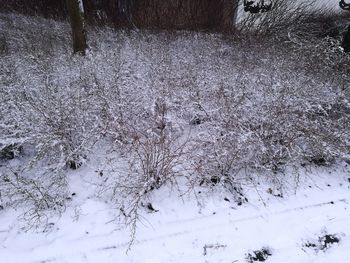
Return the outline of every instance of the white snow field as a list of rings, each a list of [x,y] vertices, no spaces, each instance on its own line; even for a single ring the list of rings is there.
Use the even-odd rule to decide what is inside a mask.
[[[115,209],[109,204],[97,199],[91,190],[96,183],[96,174],[88,174],[88,168],[70,176],[71,191],[76,193],[69,207],[59,220],[50,221],[52,229],[39,233],[23,231],[14,211],[0,212],[0,254],[1,262],[12,263],[57,262],[63,263],[98,262],[135,262],[146,263],[187,262],[191,263],[202,262],[246,262],[248,253],[267,247],[272,255],[267,258],[266,262],[309,262],[348,262],[350,247],[350,176],[348,164],[343,164],[337,169],[315,169],[300,176],[299,183],[305,186],[294,192],[293,179],[289,188],[285,188],[283,199],[268,193],[269,186],[262,181],[260,185],[246,186],[244,190],[249,202],[239,206],[220,193],[210,193],[206,190],[196,189],[196,199],[193,192],[183,194],[181,199],[177,190],[171,192],[165,187],[152,198],[154,207],[158,212],[142,211],[140,217],[134,242],[130,244],[129,231],[115,221]],[[328,234],[339,238],[339,243],[330,244],[324,249],[319,238]],[[307,247],[307,243],[316,245]]]

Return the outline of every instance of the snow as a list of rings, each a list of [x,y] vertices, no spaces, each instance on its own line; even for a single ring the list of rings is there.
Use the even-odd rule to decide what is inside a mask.
[[[177,262],[246,262],[247,253],[266,247],[273,253],[266,262],[346,262],[350,245],[350,212],[349,208],[350,194],[350,174],[348,166],[343,164],[337,169],[314,169],[300,176],[303,186],[294,194],[295,187],[286,188],[284,198],[276,197],[266,192],[269,186],[262,177],[260,185],[256,187],[246,186],[244,190],[249,202],[239,206],[233,202],[224,201],[223,192],[196,189],[197,199],[192,192],[180,195],[181,191],[171,191],[166,187],[155,193],[152,199],[152,204],[159,212],[142,211],[141,219],[138,223],[135,241],[130,245],[130,233],[124,226],[116,221],[116,211],[111,203],[98,197],[93,186],[97,183],[96,174],[85,169],[81,171],[73,172],[70,176],[70,185],[72,192],[76,193],[69,207],[62,217],[52,222],[52,228],[46,232],[21,231],[22,223],[15,218],[16,212],[9,210],[1,212],[0,223],[0,258],[5,259],[7,263],[63,262],[140,262],[144,263]],[[318,242],[319,237],[326,234],[335,234],[340,240],[339,244],[334,244],[324,252],[303,246],[308,242]]]

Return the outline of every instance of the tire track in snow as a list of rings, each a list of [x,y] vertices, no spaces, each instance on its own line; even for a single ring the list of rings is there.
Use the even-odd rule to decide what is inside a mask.
[[[279,211],[266,213],[258,215],[246,217],[239,219],[233,220],[233,222],[240,222],[246,220],[251,220],[255,218],[263,217],[264,216],[277,215],[286,213],[294,211],[298,211],[308,209],[320,207],[327,205],[334,205],[334,204],[342,202],[343,203],[348,204],[348,200],[344,198],[333,201],[332,201],[315,204],[307,205],[298,207],[290,208]],[[209,215],[204,215],[202,216],[185,219],[176,220],[167,222],[165,223],[169,224],[175,224],[184,223],[202,220],[209,218],[215,217],[217,215],[215,214],[207,214]],[[229,207],[228,209],[223,209],[216,211],[219,212],[230,211]]]
[[[132,245],[140,245],[145,243],[174,237],[189,234],[200,231],[206,229],[210,229],[220,227],[224,225],[229,225],[237,223],[259,219],[264,219],[268,217],[284,214],[292,212],[299,211],[316,208],[329,205],[333,205],[337,203],[343,203],[348,204],[348,199],[338,199],[338,200],[309,205],[292,208],[264,214],[260,214],[251,216],[244,217],[231,220],[225,223],[212,224],[208,226],[203,227],[199,227],[189,230],[179,231],[175,232],[144,239],[136,240]],[[175,221],[172,221],[172,224],[196,221],[200,220],[204,220],[210,217],[214,217],[217,215],[205,215],[205,216],[187,219]],[[127,248],[131,242],[124,242],[116,245],[113,245],[97,249],[98,250],[105,250]]]
[[[211,224],[194,228],[171,232],[164,234],[138,240],[134,241],[132,246],[137,246],[145,244],[156,241],[163,240],[176,237],[189,235],[203,230],[210,229],[220,228],[224,226],[231,225],[238,223],[256,220],[266,220],[267,217],[272,217],[284,214],[308,210],[325,206],[333,206],[340,203],[349,204],[348,200],[344,198],[333,201],[325,202],[290,208],[291,209],[285,209],[273,212],[262,213],[244,217],[234,219],[227,215],[225,222],[211,223]],[[115,244],[107,245],[101,247],[97,247],[88,251],[77,251],[69,255],[61,256],[54,256],[49,259],[43,260],[38,260],[34,262],[65,262],[64,260],[68,257],[75,256],[79,256],[103,252],[103,251],[127,249],[130,245],[130,241],[126,241]],[[180,225],[184,223],[198,221],[204,221],[210,219],[215,219],[215,215],[208,215],[169,222],[167,222],[161,227],[165,227],[169,224],[178,224]],[[91,241],[96,240],[95,238],[86,237],[83,241]],[[230,211],[230,209],[225,209],[226,211]],[[186,226],[187,228],[192,227],[190,226]],[[103,238],[102,236],[99,238]]]

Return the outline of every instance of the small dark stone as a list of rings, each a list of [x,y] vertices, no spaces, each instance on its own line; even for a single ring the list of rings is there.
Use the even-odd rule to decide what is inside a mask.
[[[154,209],[151,203],[147,203],[146,207],[152,212],[158,212],[159,210]]]
[[[56,202],[56,206],[57,204],[58,206],[63,207],[64,205],[64,203],[62,202]]]
[[[202,119],[198,116],[193,117],[190,121],[190,125],[200,125],[202,123]]]
[[[250,262],[252,263],[254,262],[258,262],[256,261],[262,262],[266,261],[268,257],[272,255],[270,249],[266,248],[262,248],[261,250],[253,251],[253,253],[249,253],[247,258],[249,263]]]
[[[340,240],[336,235],[330,234],[326,234],[326,235],[319,237],[318,241],[317,243],[313,242],[308,242],[304,244],[304,247],[310,248],[314,248],[316,250],[320,250],[324,251],[331,247],[331,245],[335,244],[340,242]]]
[[[283,194],[281,193],[276,193],[278,194],[274,193],[274,192],[270,187],[267,192],[272,195],[276,197],[283,198]]]
[[[4,176],[3,181],[7,183],[11,181],[10,180],[8,177],[5,177]]]
[[[220,178],[217,176],[212,176],[210,179],[213,184],[218,184],[220,182]]]
[[[319,240],[321,244],[321,249],[325,249],[329,247],[331,245],[335,243],[339,243],[340,242],[339,238],[334,235],[330,234],[328,234],[320,238],[319,239]]]
[[[230,202],[230,200],[226,197],[225,196],[224,201]]]
[[[69,161],[68,164],[69,168],[73,170],[76,170],[82,166],[82,163],[80,162],[73,161]]]
[[[332,202],[331,200],[330,204],[334,204],[333,200]]]
[[[101,172],[100,170],[99,175],[102,177],[104,175],[102,170]]]
[[[0,206],[0,210],[4,210],[4,208],[1,204]]]
[[[316,247],[316,244],[309,242],[308,242],[304,244],[304,246],[309,248],[310,247]]]
[[[311,159],[310,162],[318,166],[323,166],[327,165],[327,160],[325,158],[321,157],[315,157]]]
[[[0,150],[0,159],[7,160],[11,160],[19,156],[23,149],[21,145],[15,144],[11,144],[4,147]]]
[[[72,196],[76,196],[76,193],[72,193]]]

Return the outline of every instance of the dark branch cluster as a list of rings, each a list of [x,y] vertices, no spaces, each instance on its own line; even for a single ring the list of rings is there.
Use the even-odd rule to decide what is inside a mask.
[[[341,0],[339,3],[340,8],[344,10],[350,11],[350,3],[346,3],[345,0]]]
[[[270,1],[266,1],[269,3],[265,3],[267,2],[263,0],[261,0],[258,2],[256,2],[252,0],[244,0],[244,10],[245,12],[256,13],[261,13],[265,12],[270,11],[272,7],[272,2]]]

